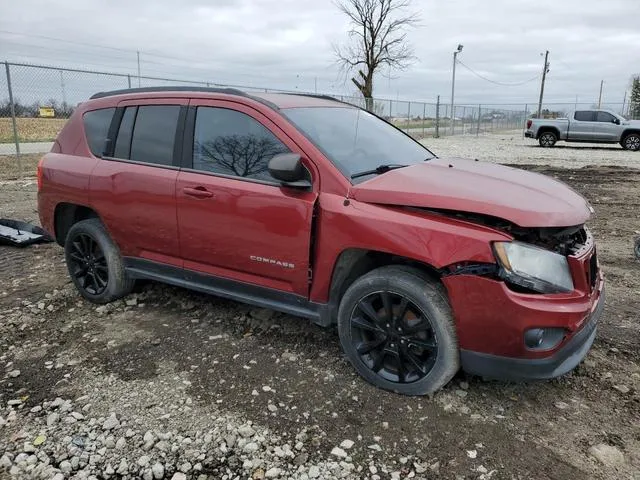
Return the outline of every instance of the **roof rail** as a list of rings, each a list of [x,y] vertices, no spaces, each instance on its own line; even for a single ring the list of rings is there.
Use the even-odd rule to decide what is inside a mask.
[[[163,92],[200,92],[219,93],[249,97],[246,93],[240,90],[231,88],[198,87],[184,86],[159,86],[157,87],[148,87],[123,89],[101,92],[99,92],[91,96],[90,99],[95,99],[107,97],[124,94],[146,93]]]
[[[349,104],[349,103],[329,95],[324,94],[302,93],[290,92],[286,92],[283,94],[292,95],[303,96],[320,99],[330,100],[335,101],[341,103],[345,103],[353,106],[355,105]]]

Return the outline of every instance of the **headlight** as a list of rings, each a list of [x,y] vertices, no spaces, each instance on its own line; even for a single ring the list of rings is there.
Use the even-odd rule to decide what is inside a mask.
[[[506,280],[514,284],[542,293],[555,293],[572,291],[574,287],[567,259],[565,256],[521,242],[495,242],[493,246],[496,257],[501,268],[501,276]]]

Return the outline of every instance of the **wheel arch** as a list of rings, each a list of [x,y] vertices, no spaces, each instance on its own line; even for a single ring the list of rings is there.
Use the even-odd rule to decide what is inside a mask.
[[[56,241],[60,246],[64,246],[67,234],[73,225],[77,222],[91,218],[99,218],[99,216],[95,210],[85,205],[63,202],[56,204],[54,212],[54,233]]]
[[[628,128],[623,131],[620,138],[622,141],[627,135],[632,134],[639,134],[640,136],[640,128],[634,128],[636,127],[632,128]]]
[[[430,278],[439,282],[443,272],[430,264],[410,258],[381,251],[356,248],[349,248],[344,250],[339,254],[333,267],[329,292],[328,312],[332,323],[336,322],[340,300],[346,291],[357,279],[376,268],[392,265],[401,265],[414,267],[422,272]]]
[[[560,139],[560,133],[558,128],[553,126],[543,126],[538,129],[536,139],[539,139],[542,134],[550,132],[555,134],[558,140]]]

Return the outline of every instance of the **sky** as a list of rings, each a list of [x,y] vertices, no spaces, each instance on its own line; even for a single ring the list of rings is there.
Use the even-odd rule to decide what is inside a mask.
[[[355,88],[336,64],[332,46],[348,42],[349,21],[330,0],[59,0],[0,0],[0,60],[135,74],[139,50],[141,75],[199,80],[247,86],[277,88],[335,94],[356,94]],[[452,54],[458,44],[465,45],[459,59],[488,82],[458,64],[456,75],[456,104],[517,104],[538,102],[544,50],[550,50],[550,68],[545,89],[545,102],[597,103],[601,80],[604,80],[603,101],[621,104],[632,75],[640,72],[640,27],[637,20],[638,0],[412,0],[408,12],[420,16],[419,24],[407,32],[417,60],[404,71],[383,71],[375,80],[374,95],[379,98],[434,102],[438,94],[447,103],[451,94]],[[74,96],[72,91],[103,87],[95,80],[79,88],[80,79],[55,79],[63,84],[64,95]],[[45,75],[38,80],[30,69],[17,72],[15,82],[27,84],[35,90],[37,82],[54,82]],[[522,84],[517,86],[498,85],[490,81],[509,84]]]

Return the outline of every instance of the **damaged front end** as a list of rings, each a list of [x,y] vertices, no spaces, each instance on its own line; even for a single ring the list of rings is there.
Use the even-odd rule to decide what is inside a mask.
[[[495,242],[492,246],[496,260],[495,264],[461,263],[449,266],[443,271],[443,276],[456,275],[477,275],[504,281],[512,291],[524,293],[562,293],[572,291],[575,287],[573,279],[575,273],[571,263],[571,258],[582,257],[589,254],[587,275],[590,282],[594,283],[598,272],[597,260],[592,236],[584,225],[561,227],[521,227],[503,219],[475,213],[455,212],[427,209],[420,209],[426,212],[494,228],[511,236],[514,240],[506,242]]]

